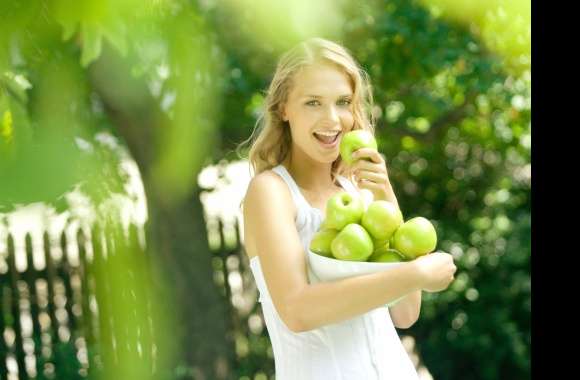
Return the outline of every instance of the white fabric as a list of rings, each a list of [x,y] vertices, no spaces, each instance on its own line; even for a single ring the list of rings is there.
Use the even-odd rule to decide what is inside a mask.
[[[418,376],[413,364],[405,350],[393,325],[387,307],[380,307],[360,316],[338,323],[299,333],[292,332],[279,317],[268,291],[260,265],[259,257],[255,256],[250,261],[250,266],[259,291],[259,299],[274,353],[276,380],[338,380],[342,379],[389,380],[418,380]],[[311,207],[286,169],[280,165],[272,170],[282,177],[289,187],[297,209],[296,225],[306,254],[310,240],[323,220],[322,210]],[[344,177],[337,177],[344,191],[356,192],[354,185]],[[320,282],[308,267],[308,278],[311,283]]]

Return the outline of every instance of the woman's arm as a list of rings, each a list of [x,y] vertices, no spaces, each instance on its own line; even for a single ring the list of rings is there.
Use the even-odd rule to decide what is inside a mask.
[[[419,318],[421,306],[422,294],[421,290],[419,290],[409,294],[398,302],[393,306],[389,307],[390,316],[395,327],[403,329],[411,327]],[[395,194],[389,181],[384,185],[385,190],[382,199],[392,202],[399,207]]]
[[[244,204],[244,220],[247,248],[259,255],[263,273],[276,310],[289,329],[296,332],[308,331],[329,324],[340,322],[364,313],[407,295],[421,290],[424,282],[423,272],[412,262],[407,263],[388,271],[349,278],[333,282],[308,284],[305,255],[294,221],[295,214],[290,193],[282,179],[272,172],[264,172],[251,181]]]
[[[386,171],[386,166],[382,157],[375,157],[379,154],[372,151],[368,152],[364,151],[375,163],[375,164],[361,161],[361,169],[366,176],[365,180],[359,183],[361,187],[372,191],[375,200],[384,200],[392,202],[399,208],[399,205],[393,189],[388,178]],[[389,309],[392,321],[395,327],[404,329],[412,326],[418,319],[420,312],[422,290],[417,290],[406,296]],[[380,174],[371,175],[373,171]],[[372,182],[373,178],[376,182]]]

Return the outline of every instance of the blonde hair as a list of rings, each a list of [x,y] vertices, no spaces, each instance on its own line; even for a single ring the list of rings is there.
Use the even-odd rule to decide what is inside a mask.
[[[263,110],[257,121],[253,132],[249,139],[243,142],[239,148],[250,147],[248,157],[251,167],[255,175],[272,168],[282,163],[290,151],[292,142],[288,123],[282,120],[282,110],[292,86],[294,76],[303,68],[312,65],[322,63],[329,63],[343,70],[349,77],[353,91],[352,101],[354,125],[352,129],[365,129],[374,134],[374,122],[371,111],[373,102],[370,82],[366,73],[356,62],[346,48],[334,42],[320,38],[312,38],[297,45],[282,55],[279,60],[273,77],[266,94]],[[344,171],[340,156],[332,164],[332,177]]]

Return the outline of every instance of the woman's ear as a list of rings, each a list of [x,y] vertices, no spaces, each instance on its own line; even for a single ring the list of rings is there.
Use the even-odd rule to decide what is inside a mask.
[[[287,103],[285,102],[279,105],[279,111],[280,117],[284,122],[288,122],[288,117],[286,107],[287,109]]]

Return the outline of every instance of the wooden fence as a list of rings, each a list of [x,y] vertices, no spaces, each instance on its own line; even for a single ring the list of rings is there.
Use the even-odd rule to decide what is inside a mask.
[[[48,232],[43,232],[41,244],[35,243],[31,234],[26,234],[22,248],[15,244],[15,238],[9,233],[6,239],[6,249],[0,253],[0,380],[55,379],[62,380],[96,378],[106,373],[107,367],[117,368],[123,359],[142,361],[139,367],[149,369],[148,374],[154,374],[156,345],[154,338],[154,322],[151,317],[151,298],[143,284],[150,283],[146,250],[139,243],[137,227],[131,224],[126,237],[95,226],[89,232],[79,227],[73,239],[63,231],[58,239],[51,238]],[[225,224],[220,220],[208,221],[208,232],[214,232],[213,261],[214,281],[227,301],[230,327],[236,348],[236,363],[230,363],[237,379],[273,378],[274,369],[273,356],[257,297],[257,291],[242,244],[238,224]]]
[[[146,253],[139,243],[137,227],[131,224],[127,236],[96,226],[87,232],[79,228],[75,237],[70,242],[64,231],[55,242],[45,231],[41,244],[34,245],[31,234],[26,235],[23,249],[18,249],[11,233],[7,237],[6,251],[0,253],[0,379],[83,379],[120,365],[122,360],[132,359],[135,365],[152,373],[155,360],[155,344],[150,310],[151,306],[147,288],[142,285],[149,274]]]
[[[269,336],[266,330],[260,303],[257,302],[258,293],[240,235],[241,231],[237,221],[226,223],[220,219],[206,221],[210,238],[214,234],[213,252],[214,258],[214,278],[217,286],[222,290],[222,294],[227,300],[230,318],[230,329],[235,339],[236,353],[236,362],[232,365],[236,370],[237,378],[241,380],[262,379],[274,379],[274,368],[273,353]]]

